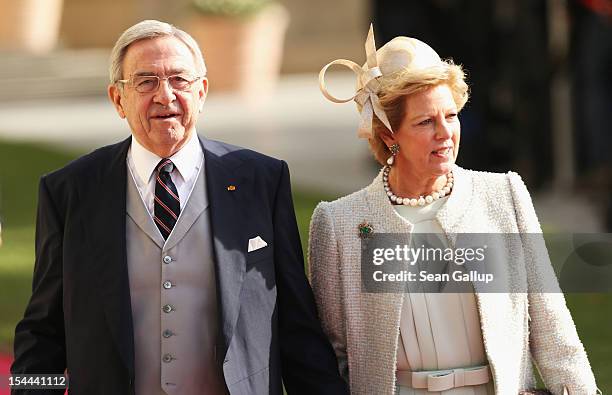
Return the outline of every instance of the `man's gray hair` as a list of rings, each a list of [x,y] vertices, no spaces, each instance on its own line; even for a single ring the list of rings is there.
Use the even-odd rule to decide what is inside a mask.
[[[110,58],[109,76],[111,84],[124,78],[123,73],[123,63],[128,47],[133,43],[140,40],[171,36],[177,38],[181,41],[189,48],[193,55],[197,66],[202,76],[206,76],[206,67],[202,53],[195,39],[187,33],[170,24],[155,20],[144,20],[132,26],[123,32],[113,47]]]

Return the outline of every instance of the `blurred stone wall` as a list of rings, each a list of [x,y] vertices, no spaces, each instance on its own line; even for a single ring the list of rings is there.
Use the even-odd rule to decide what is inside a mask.
[[[283,72],[309,72],[318,71],[325,63],[340,57],[354,60],[359,63],[365,60],[363,49],[363,43],[369,23],[369,16],[368,2],[364,0],[337,0],[332,2],[323,0],[281,0],[288,10],[291,18],[285,41],[285,52],[282,68]],[[60,33],[60,47],[66,49],[91,48],[110,48],[118,36],[124,29],[142,19],[154,18],[170,22],[180,26],[189,14],[189,0],[166,1],[162,0],[64,0],[64,8]]]
[[[283,0],[282,2],[288,9],[292,19],[287,33],[283,66],[283,70],[287,72],[297,72],[318,71],[325,64],[332,60],[339,58],[349,59],[359,63],[365,62],[365,56],[364,43],[370,23],[369,8],[369,2],[362,0],[336,0],[332,1],[320,0]]]

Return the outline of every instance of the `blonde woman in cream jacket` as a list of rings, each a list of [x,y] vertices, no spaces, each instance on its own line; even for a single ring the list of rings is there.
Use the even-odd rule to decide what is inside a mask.
[[[590,395],[598,392],[586,354],[556,281],[552,287],[543,280],[554,276],[542,238],[525,236],[542,232],[526,186],[516,173],[498,174],[465,170],[455,164],[459,148],[460,124],[457,115],[467,101],[468,91],[462,68],[440,58],[427,44],[413,38],[397,37],[376,51],[371,28],[366,43],[367,62],[362,67],[348,60],[335,60],[320,72],[320,85],[325,97],[336,102],[356,100],[362,119],[358,135],[367,139],[376,158],[384,167],[368,187],[335,201],[319,203],[313,214],[310,231],[309,264],[310,276],[324,330],[331,340],[339,361],[339,370],[349,383],[352,394],[401,395],[439,394],[444,395],[514,395],[536,387],[533,371],[534,362],[548,390],[555,394]],[[458,294],[370,293],[362,290],[361,267],[361,237],[365,233],[437,233],[448,247],[457,233],[521,234],[519,245],[506,243],[500,253],[507,260],[506,293],[483,293],[475,282],[473,292]],[[358,76],[356,96],[347,100],[337,99],[326,90],[324,77],[328,66],[338,64],[351,68]]]

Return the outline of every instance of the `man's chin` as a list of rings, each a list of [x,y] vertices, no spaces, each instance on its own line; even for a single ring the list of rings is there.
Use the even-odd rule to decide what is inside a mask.
[[[182,140],[186,135],[186,131],[182,126],[172,125],[168,125],[164,127],[158,127],[151,131],[155,137],[155,139],[161,143],[167,143],[178,142]]]
[[[184,129],[179,130],[171,128],[166,128],[168,129],[152,130],[149,134],[149,140],[150,150],[159,156],[164,157],[170,156],[179,150],[185,143],[187,141],[188,135]]]

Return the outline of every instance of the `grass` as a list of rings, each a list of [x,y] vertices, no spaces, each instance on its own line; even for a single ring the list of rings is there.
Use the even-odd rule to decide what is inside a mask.
[[[581,339],[587,352],[588,357],[597,380],[597,384],[604,394],[612,392],[612,294],[568,294],[566,297],[568,307],[571,312]]]
[[[14,328],[22,315],[31,291],[31,279],[34,255],[33,251],[34,227],[38,182],[40,175],[60,167],[75,157],[80,153],[59,150],[35,144],[19,144],[0,141],[0,213],[3,225],[3,245],[0,249],[0,352],[10,352]],[[612,294],[571,294],[566,296],[568,304],[596,375],[600,389],[605,393],[612,391]],[[309,221],[314,208],[320,200],[328,200],[332,197],[294,189],[294,202],[304,251],[306,251]]]
[[[2,221],[2,236],[3,244],[0,250],[0,352],[10,351],[15,325],[22,315],[31,291],[31,279],[34,256],[34,229],[38,183],[40,176],[62,166],[75,157],[77,153],[60,151],[34,144],[24,144],[0,142],[0,217]]]

